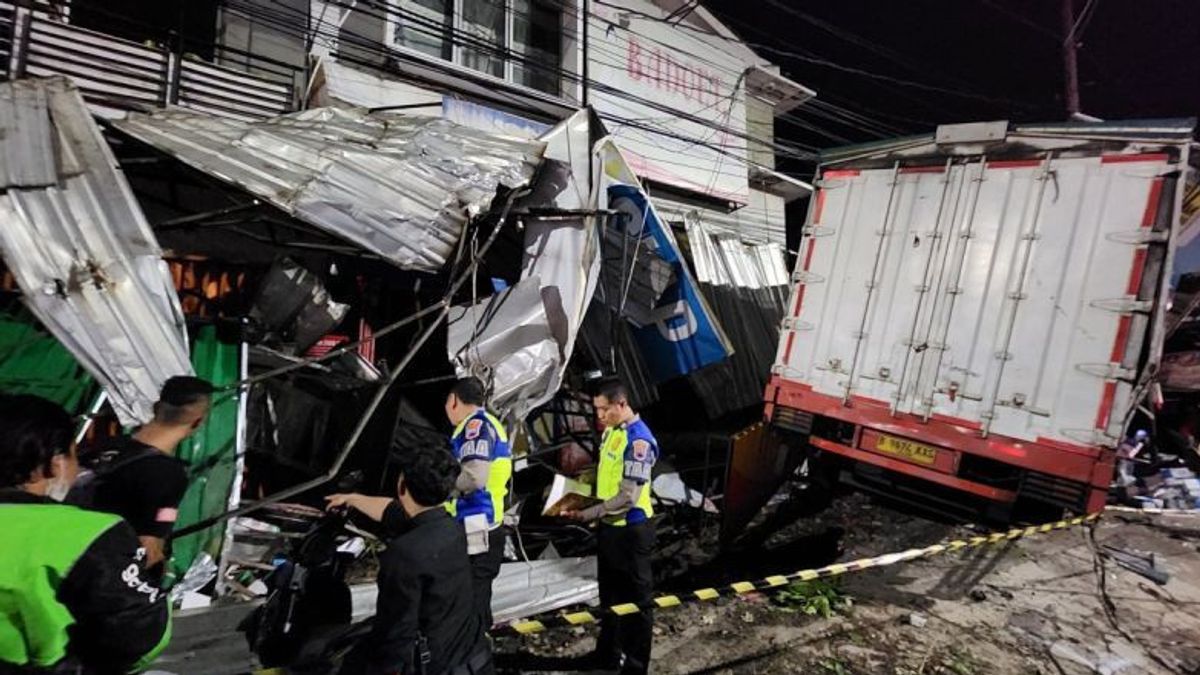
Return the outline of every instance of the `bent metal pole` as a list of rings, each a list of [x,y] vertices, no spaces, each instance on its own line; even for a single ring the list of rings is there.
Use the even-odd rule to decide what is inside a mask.
[[[510,210],[516,199],[528,193],[528,190],[513,190],[508,196],[503,210],[493,231],[466,268],[453,281],[441,300],[429,307],[441,307],[436,317],[423,331],[402,360],[392,371],[385,382],[381,384],[330,468],[324,474],[241,507],[198,522],[174,532],[170,538],[177,539],[206,529],[226,520],[244,515],[327,483],[338,475],[343,465],[390,389],[438,327],[448,316],[452,306],[450,301],[464,283],[472,277],[472,273],[482,257],[492,245],[507,222]]]

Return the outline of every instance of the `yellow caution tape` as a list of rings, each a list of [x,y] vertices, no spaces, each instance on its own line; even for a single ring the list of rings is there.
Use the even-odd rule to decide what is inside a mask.
[[[920,548],[842,563],[837,563],[814,569],[801,570],[791,574],[770,576],[758,581],[740,581],[729,584],[724,592],[716,588],[702,588],[685,595],[661,595],[643,603],[626,603],[589,611],[565,612],[544,616],[540,619],[525,619],[509,624],[507,628],[521,635],[528,635],[541,632],[553,627],[586,625],[596,623],[609,616],[625,616],[636,613],[681,606],[690,602],[712,601],[718,598],[777,589],[795,581],[807,581],[901,563],[995,543],[1006,543],[1017,539],[1094,522],[1101,516],[1097,513],[1040,525],[1014,529],[985,536],[975,536]]]

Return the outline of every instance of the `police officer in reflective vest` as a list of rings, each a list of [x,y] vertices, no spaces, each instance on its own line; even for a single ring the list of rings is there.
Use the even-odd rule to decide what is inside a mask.
[[[512,459],[508,435],[502,422],[484,408],[484,387],[477,378],[463,378],[454,384],[445,402],[446,415],[455,428],[451,438],[451,447],[454,457],[461,463],[461,471],[456,484],[457,495],[447,503],[447,510],[462,523],[466,531],[473,578],[476,607],[486,631],[494,623],[491,611],[492,583],[498,575],[504,557],[505,539],[503,524],[505,499],[512,474]]]
[[[600,521],[597,537],[600,600],[603,606],[650,601],[653,591],[651,561],[655,540],[651,498],[651,471],[658,455],[658,445],[649,428],[630,407],[627,390],[618,380],[602,383],[594,399],[597,417],[605,426],[596,478],[596,497],[605,501],[587,510],[562,514],[582,522]],[[650,661],[652,638],[652,613],[645,610],[627,616],[605,619],[593,657],[597,668],[608,669],[619,667],[622,673],[647,673]]]

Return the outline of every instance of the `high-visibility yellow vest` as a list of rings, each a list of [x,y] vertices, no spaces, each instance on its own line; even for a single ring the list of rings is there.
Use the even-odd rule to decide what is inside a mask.
[[[633,507],[623,515],[607,516],[601,520],[604,524],[620,527],[630,523],[635,524],[649,520],[654,515],[651,500],[651,481],[650,468],[657,459],[658,449],[656,441],[648,428],[639,417],[628,423],[606,429],[602,441],[596,480],[596,497],[605,501],[618,493],[621,482],[626,476],[642,481]]]
[[[512,458],[508,435],[501,421],[482,408],[460,422],[451,438],[452,451],[457,461],[469,460],[473,455],[463,451],[472,449],[467,445],[481,439],[487,440],[490,446],[487,457],[479,457],[490,462],[488,480],[485,488],[453,498],[446,503],[447,511],[461,521],[470,516],[482,513],[486,515],[490,526],[498,526],[503,520],[505,499],[512,474]]]

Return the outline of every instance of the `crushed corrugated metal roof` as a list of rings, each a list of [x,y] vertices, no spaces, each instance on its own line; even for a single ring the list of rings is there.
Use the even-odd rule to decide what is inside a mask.
[[[441,119],[359,109],[320,108],[251,123],[175,109],[133,115],[114,124],[124,132],[200,170],[239,187],[298,218],[359,245],[405,269],[434,272],[442,267],[451,255],[469,218],[488,208],[499,186],[514,188],[528,183],[541,159],[544,143],[490,134]]]
[[[534,276],[477,303],[453,307],[447,319],[447,341],[448,357],[460,373],[471,373],[492,384],[490,403],[493,409],[503,411],[515,409],[521,416],[529,411],[531,401],[538,401],[548,391],[552,393],[556,390],[564,366],[559,345],[554,338],[543,299],[540,278]]]
[[[561,386],[585,312],[595,290],[600,263],[597,230],[598,217],[580,213],[594,207],[590,189],[592,118],[587,109],[579,111],[539,137],[544,149],[543,164],[529,193],[519,199],[523,207],[549,208],[576,213],[569,217],[528,215],[524,217],[524,250],[520,282],[511,289],[454,309],[449,319],[447,344],[450,358],[461,377],[470,374],[483,378],[492,391],[491,405],[499,412],[519,418],[552,399]]]
[[[31,311],[105,388],[122,423],[130,425],[149,420],[162,383],[171,376],[191,373],[182,312],[162,252],[136,200],[76,87],[64,78],[18,80],[0,84],[0,178],[0,247]]]

